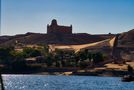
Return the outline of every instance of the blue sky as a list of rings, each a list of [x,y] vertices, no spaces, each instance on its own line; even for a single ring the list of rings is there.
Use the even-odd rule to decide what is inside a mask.
[[[97,34],[110,33],[108,32],[115,33],[124,32],[130,30],[134,28],[134,0],[1,0],[1,27],[2,35],[9,35],[22,34],[28,32],[46,33],[46,28],[47,24],[50,24],[52,19],[57,19],[58,24],[63,25],[67,25],[68,27],[71,23],[73,26],[73,32],[76,33],[82,33]]]

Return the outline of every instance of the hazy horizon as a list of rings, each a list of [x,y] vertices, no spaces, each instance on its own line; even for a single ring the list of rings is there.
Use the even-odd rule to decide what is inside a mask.
[[[100,34],[106,34],[110,32],[113,33],[117,33],[124,32],[130,30],[134,28],[134,17],[133,19],[134,13],[134,1],[132,0],[81,0],[1,0],[1,34],[4,35],[8,35],[23,34],[29,32],[42,33],[46,33],[47,29],[47,24],[50,24],[52,19],[57,19],[58,24],[60,25],[69,26],[72,24],[73,28],[73,33],[79,33]]]

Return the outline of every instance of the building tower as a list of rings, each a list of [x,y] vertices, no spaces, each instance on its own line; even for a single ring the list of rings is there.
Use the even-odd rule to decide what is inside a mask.
[[[47,34],[72,34],[72,25],[68,26],[62,26],[57,24],[57,20],[55,19],[53,19],[50,26],[48,23],[47,28]]]

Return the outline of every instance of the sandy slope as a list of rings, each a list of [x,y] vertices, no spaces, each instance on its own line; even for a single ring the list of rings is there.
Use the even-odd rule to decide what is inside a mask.
[[[113,47],[114,41],[115,41],[115,37],[111,39],[109,39],[103,40],[98,42],[86,44],[76,45],[59,45],[53,44],[49,45],[50,49],[53,51],[56,49],[67,49],[74,50],[76,52],[80,51],[81,49],[92,48],[100,48],[106,46]]]

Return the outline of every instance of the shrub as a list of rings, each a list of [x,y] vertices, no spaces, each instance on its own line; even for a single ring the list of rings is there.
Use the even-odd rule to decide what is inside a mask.
[[[25,48],[24,47],[23,52],[26,58],[27,57],[32,57],[41,56],[41,52],[38,50],[31,48]]]

